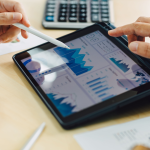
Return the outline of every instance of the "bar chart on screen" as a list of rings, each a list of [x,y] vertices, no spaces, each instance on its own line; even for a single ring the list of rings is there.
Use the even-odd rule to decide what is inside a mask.
[[[94,72],[87,75],[82,78],[82,77],[78,79],[78,81],[80,84],[86,91],[96,103],[102,102],[111,98],[117,95],[118,93],[127,91],[128,90],[134,87],[127,79],[123,80],[122,81],[123,77],[114,67],[109,66]],[[118,89],[116,92],[115,88],[119,88]]]

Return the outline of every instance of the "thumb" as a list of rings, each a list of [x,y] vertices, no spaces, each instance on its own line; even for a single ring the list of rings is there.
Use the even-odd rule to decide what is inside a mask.
[[[129,45],[129,49],[134,53],[141,56],[146,58],[150,58],[150,43],[143,42],[139,42],[137,41],[135,42],[131,42]]]
[[[10,25],[14,23],[20,22],[22,19],[22,14],[21,13],[13,12],[3,12],[5,13],[0,13],[0,25]]]

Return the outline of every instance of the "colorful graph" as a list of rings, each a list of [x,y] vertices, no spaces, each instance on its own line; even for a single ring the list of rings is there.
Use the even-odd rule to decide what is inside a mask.
[[[92,70],[93,66],[85,66],[86,62],[87,61],[83,61],[83,60],[85,56],[85,54],[79,54],[79,53],[81,50],[81,48],[73,49],[68,49],[60,47],[55,48],[54,50],[64,61],[69,67],[77,76],[87,72],[91,70]]]
[[[130,70],[129,65],[128,65],[121,60],[118,60],[117,62],[116,58],[110,58],[111,61],[124,72],[126,73],[126,72]]]
[[[87,86],[88,86],[94,95],[98,95],[96,96],[102,100],[100,101],[104,101],[111,98],[115,96],[115,95],[110,94],[110,90],[114,87],[110,87],[107,82],[108,76],[102,76],[104,77],[99,77],[93,80],[86,82]]]
[[[65,95],[59,94],[51,93],[46,95],[48,96],[48,97],[53,103],[62,115],[65,117],[70,115],[74,113],[73,112],[72,110],[77,106],[74,104],[73,105],[74,101],[70,101],[71,99],[69,95]]]

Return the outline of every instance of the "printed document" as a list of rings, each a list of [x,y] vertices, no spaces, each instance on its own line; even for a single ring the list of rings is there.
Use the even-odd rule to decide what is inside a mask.
[[[46,40],[45,42],[45,40],[38,37],[32,34],[28,33],[29,36],[28,39],[24,39],[21,35],[20,33],[18,37],[15,41],[8,43],[1,43],[0,46],[0,55],[2,55],[13,52],[21,50],[25,50],[36,46],[47,42]]]
[[[110,149],[117,150],[132,150],[133,147],[137,145],[144,145],[150,147],[150,117],[146,117],[148,118],[145,118],[133,121],[126,123],[116,125],[100,129],[88,132],[75,135],[73,136],[82,148],[84,150],[112,150]]]

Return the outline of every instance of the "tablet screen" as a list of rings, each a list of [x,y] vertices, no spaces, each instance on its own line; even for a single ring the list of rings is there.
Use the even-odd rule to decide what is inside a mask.
[[[126,92],[137,87],[149,82],[150,80],[150,76],[128,56],[112,42],[99,31],[96,31],[73,40],[66,43],[71,49],[68,49],[57,47],[52,48],[45,51],[39,51],[39,53],[34,54],[30,54],[30,51],[28,52],[31,56],[22,60],[22,62],[45,93],[49,99],[55,106],[59,111],[64,118],[70,115],[90,107],[108,100],[111,98]],[[36,48],[37,50],[40,48]]]

